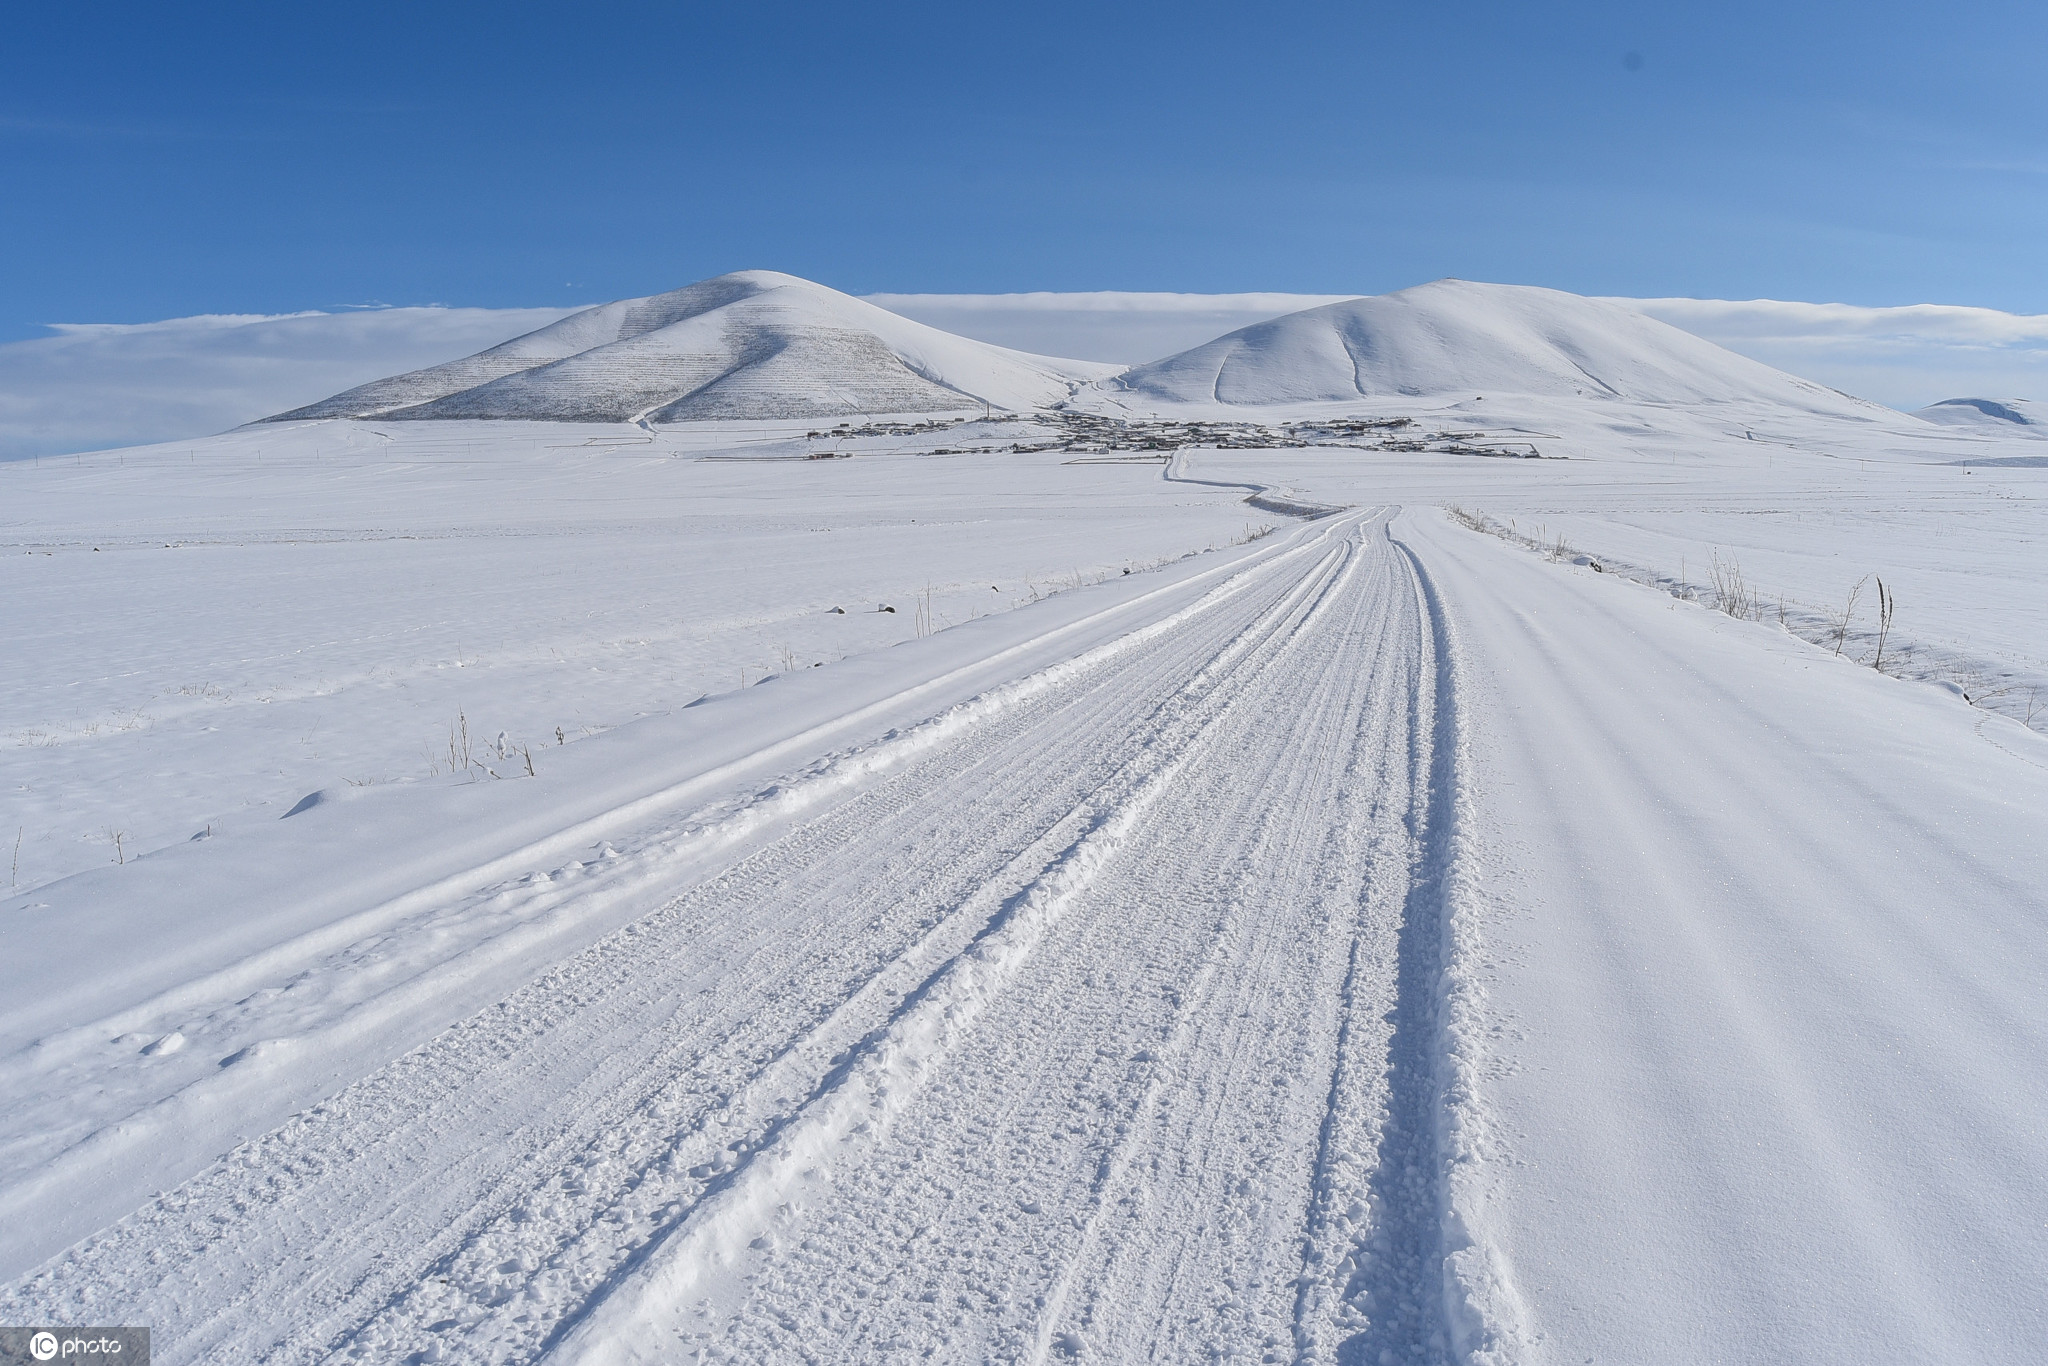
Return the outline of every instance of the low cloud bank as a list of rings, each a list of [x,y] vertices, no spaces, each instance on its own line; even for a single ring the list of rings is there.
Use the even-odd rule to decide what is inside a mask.
[[[494,309],[416,307],[329,314],[213,315],[140,324],[55,325],[52,336],[0,345],[0,460],[206,436],[320,398],[374,378],[459,358],[550,323],[574,309]]]
[[[1741,354],[1841,390],[1909,411],[1946,399],[1964,397],[2039,399],[2048,396],[2048,315],[2019,315],[1983,308],[1931,304],[1882,308],[1765,300],[1614,299]]]

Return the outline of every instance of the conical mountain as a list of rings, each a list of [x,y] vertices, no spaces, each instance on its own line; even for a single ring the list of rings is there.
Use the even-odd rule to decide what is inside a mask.
[[[1518,394],[1682,405],[1760,401],[1838,415],[1877,416],[1889,411],[1763,365],[1617,303],[1541,288],[1444,280],[1396,292],[1323,305],[1246,327],[1166,359],[1139,366],[1098,386],[1176,404],[1279,405],[1389,396]]]
[[[965,411],[983,407],[1028,410],[1065,400],[1076,387],[1118,371],[1116,366],[1035,356],[954,336],[809,281],[771,271],[743,271],[716,277],[672,292],[597,306],[462,360],[371,382],[267,421],[346,417],[410,420],[471,418],[602,422],[796,418]]]

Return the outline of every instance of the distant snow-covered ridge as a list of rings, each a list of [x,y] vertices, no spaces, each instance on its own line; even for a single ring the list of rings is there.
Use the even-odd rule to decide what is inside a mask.
[[[1328,304],[1246,327],[1185,352],[1125,372],[1114,386],[1152,403],[1273,406],[1391,395],[1473,395],[1473,391],[1672,405],[1744,402],[1866,418],[1877,406],[1774,369],[1616,303],[1541,288],[1444,280],[1398,292]]]
[[[53,336],[0,345],[0,459],[175,440],[222,430],[378,379],[448,362],[534,331],[581,310],[568,308],[494,309],[434,306],[275,315],[213,315],[134,324],[62,324]],[[1871,308],[1842,304],[1661,298],[1611,299],[1765,364],[1908,411],[1961,395],[2048,395],[2048,317],[1946,305]],[[1213,294],[1102,291],[987,295],[882,294],[865,301],[934,328],[1007,349],[1131,365],[1185,350],[1238,328],[1352,296],[1275,293]]]
[[[1908,411],[1957,395],[2018,393],[2048,398],[2048,316],[2010,313],[1988,308],[1932,304],[1886,307],[1790,301],[1610,297],[1604,301],[1632,308],[1749,358],[1830,387]],[[964,336],[1038,352],[1138,365],[1194,347],[1230,331],[1289,313],[1362,295],[1134,293],[1105,291],[1001,294],[881,294],[865,296],[872,302]]]
[[[1472,397],[1476,390],[1584,402],[1759,405],[1869,420],[1886,409],[1758,363],[1622,305],[1543,288],[1445,280],[1386,295],[1340,300],[1252,324],[1166,358],[1131,368],[1027,354],[944,332],[811,282],[772,272],[750,271],[721,276],[663,294],[595,307],[467,358],[369,383],[268,421],[374,417],[388,421],[466,419],[659,424],[710,419],[820,419],[838,416],[956,412],[984,405],[1016,411],[1057,405],[1266,407],[1409,396]]]

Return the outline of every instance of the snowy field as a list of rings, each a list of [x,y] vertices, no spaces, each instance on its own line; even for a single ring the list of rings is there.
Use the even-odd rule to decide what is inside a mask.
[[[781,444],[789,424],[662,437],[570,425],[462,424],[261,428],[205,442],[8,466],[0,617],[11,642],[0,722],[8,772],[5,815],[17,889],[278,815],[315,788],[446,777],[466,719],[469,756],[506,775],[526,765],[497,753],[497,736],[531,753],[768,677],[875,649],[1131,569],[1230,544],[1274,522],[1222,491],[1162,484],[1153,468],[1062,465],[1059,455],[992,461],[888,453],[904,442],[873,438],[840,443],[860,461],[787,458],[818,443]]]
[[[1169,1361],[1427,1362],[2032,1361],[2048,1334],[2048,959],[2048,459],[2028,434],[1926,423],[1714,358],[1666,371],[1624,344],[1591,368],[1646,384],[1713,378],[1739,398],[1304,391],[1323,347],[1362,315],[1313,311],[1266,347],[1202,348],[1077,394],[1067,414],[830,435],[830,423],[323,422],[263,425],[205,441],[0,466],[0,744],[19,859],[0,920],[10,972],[0,1015],[0,1318],[152,1324],[164,1362]]]
[[[1248,461],[1191,454],[1188,467],[1289,486],[1324,502],[1354,502],[1369,498],[1463,508],[1543,558],[1596,559],[1604,570],[1670,590],[1680,601],[1727,609],[1831,646],[1840,635],[1842,656],[1869,664],[1876,655],[1879,579],[1896,601],[1884,659],[1886,672],[1948,687],[1982,709],[2048,729],[2048,548],[2048,462],[2030,437],[1927,430],[1902,417],[1861,429],[1784,415],[1732,423],[1720,415],[1654,411],[1622,424],[1594,420],[1547,402],[1487,399],[1477,403],[1380,405],[1429,428],[1487,434],[1475,438],[1564,460],[1471,460],[1284,449]]]

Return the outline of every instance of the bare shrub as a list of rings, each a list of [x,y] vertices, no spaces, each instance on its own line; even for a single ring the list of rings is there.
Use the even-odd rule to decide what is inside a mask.
[[[1446,511],[1458,522],[1470,530],[1484,534],[1492,534],[1496,530],[1490,519],[1483,514],[1474,512],[1457,505],[1448,505]]]
[[[448,743],[449,766],[451,773],[459,770],[466,772],[474,766],[475,761],[465,713],[458,709],[458,722],[451,726]]]
[[[1761,605],[1754,591],[1747,583],[1738,563],[1733,560],[1723,562],[1715,550],[1710,559],[1710,570],[1714,588],[1716,608],[1729,616],[1741,619],[1761,619]]]
[[[1853,619],[1854,610],[1864,586],[1870,576],[1866,575],[1855,582],[1849,591],[1844,605],[1840,613],[1827,613],[1828,633],[1832,637],[1833,652],[1838,655],[1842,653]]]

